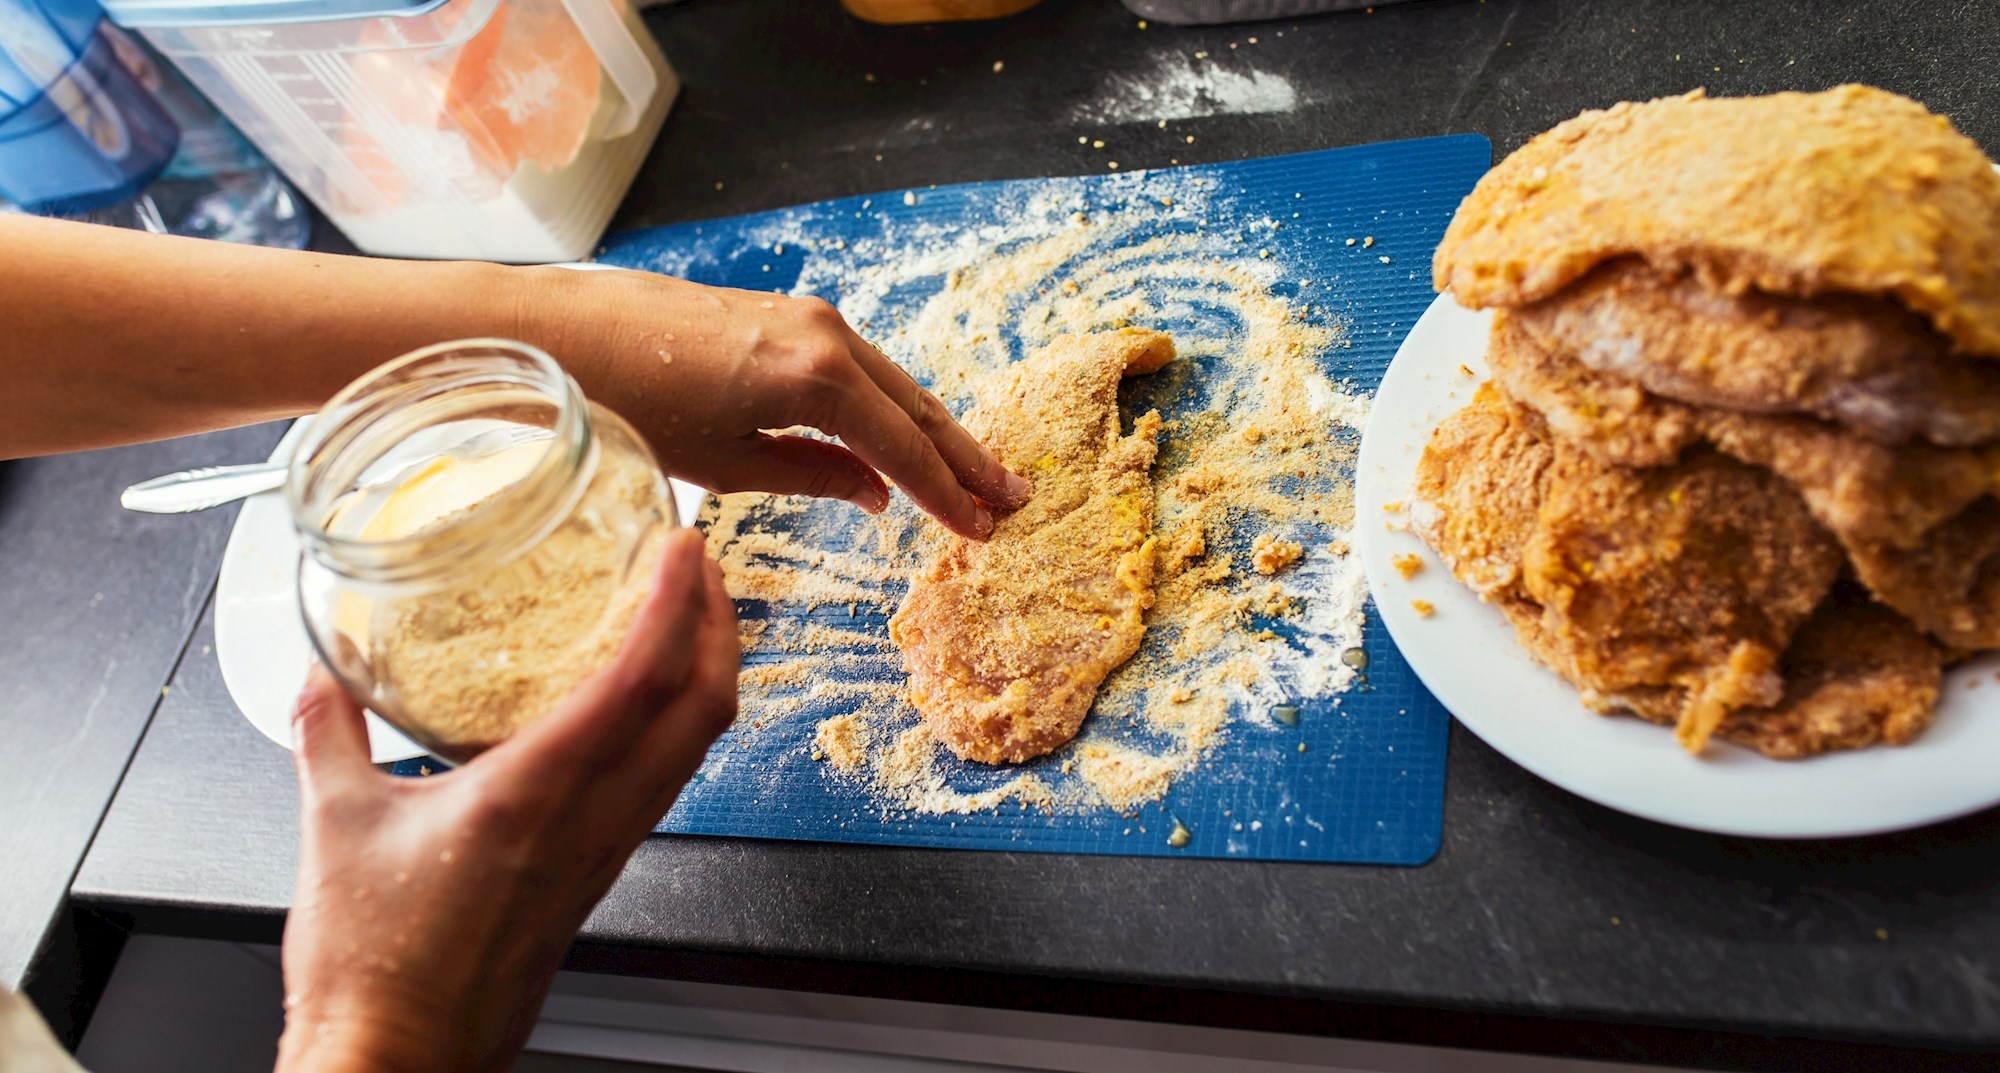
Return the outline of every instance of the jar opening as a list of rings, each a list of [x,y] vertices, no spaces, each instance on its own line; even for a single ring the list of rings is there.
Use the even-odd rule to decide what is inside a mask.
[[[286,497],[305,552],[328,569],[355,581],[404,584],[437,580],[462,563],[506,557],[532,545],[565,516],[583,491],[593,461],[591,415],[578,388],[547,353],[526,344],[493,338],[440,343],[402,356],[366,374],[335,396],[319,413],[290,465]]]

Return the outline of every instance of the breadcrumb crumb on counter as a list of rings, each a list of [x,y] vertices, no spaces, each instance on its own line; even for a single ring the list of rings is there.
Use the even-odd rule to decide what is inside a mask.
[[[1273,575],[1286,569],[1298,561],[1303,555],[1303,548],[1298,542],[1280,540],[1267,532],[1256,537],[1252,547],[1252,563],[1258,574]]]
[[[1407,553],[1391,556],[1391,563],[1400,575],[1406,580],[1412,578],[1424,568],[1424,561],[1421,555],[1414,553]]]

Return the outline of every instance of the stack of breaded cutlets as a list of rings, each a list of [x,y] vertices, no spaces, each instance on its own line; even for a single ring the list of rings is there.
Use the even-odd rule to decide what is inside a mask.
[[[1488,355],[1493,381],[1436,430],[1421,465],[1412,521],[1457,576],[1506,613],[1525,647],[1580,688],[1588,705],[1676,725],[1680,743],[1698,753],[1713,733],[1779,758],[1914,739],[1933,718],[1943,665],[2000,643],[2000,504],[1994,497],[2000,438],[2000,178],[1979,148],[1917,102],[1863,86],[1844,86],[1821,93],[1710,100],[1699,93],[1586,113],[1539,136],[1494,169],[1462,204],[1435,258],[1435,282],[1467,307],[1497,310]]]

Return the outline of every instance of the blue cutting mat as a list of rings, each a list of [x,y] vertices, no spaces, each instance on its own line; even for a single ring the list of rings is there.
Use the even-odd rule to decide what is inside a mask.
[[[1436,854],[1441,834],[1447,714],[1412,675],[1369,606],[1364,627],[1366,675],[1344,695],[1302,703],[1296,724],[1238,719],[1205,760],[1178,778],[1163,799],[1123,815],[1110,809],[1023,809],[932,815],[894,809],[814,758],[814,717],[786,716],[724,738],[659,829],[663,832],[1018,851],[1421,864]],[[836,200],[760,214],[611,235],[598,260],[724,286],[848,298],[838,250],[881,252],[911,230],[1004,236],[1016,216],[1051,206],[1110,212],[1159,195],[1162,183],[1200,191],[1199,207],[1168,212],[1118,240],[1137,244],[1152,234],[1198,229],[1205,240],[1221,236],[1284,268],[1270,291],[1306,310],[1304,319],[1338,326],[1345,342],[1320,357],[1329,375],[1362,394],[1373,390],[1404,335],[1431,301],[1430,256],[1456,206],[1490,164],[1491,145],[1480,136],[1460,135],[1146,173],[973,184]],[[843,604],[810,609],[742,601],[742,616],[808,616],[832,629],[887,635],[884,614]],[[944,286],[942,266],[934,277],[917,276],[869,299],[874,324],[890,323]],[[1006,776],[948,759],[947,782],[976,789]],[[745,719],[759,716],[759,692],[745,688]],[[1179,848],[1166,839],[1177,822],[1193,835]],[[1172,309],[1150,325],[1175,331]]]

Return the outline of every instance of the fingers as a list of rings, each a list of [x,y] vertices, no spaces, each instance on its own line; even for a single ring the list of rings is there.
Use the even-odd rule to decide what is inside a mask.
[[[650,760],[651,785],[645,789],[650,802],[648,816],[664,816],[682,787],[700,765],[712,743],[735,721],[738,707],[738,680],[740,653],[735,609],[716,563],[706,562],[702,621],[692,673],[686,689],[650,727],[640,752]]]
[[[618,653],[610,665],[584,681],[572,695],[547,716],[532,723],[487,755],[495,761],[563,766],[595,763],[629,750],[653,715],[685,687],[694,660],[695,638],[702,622],[703,540],[699,531],[683,529],[667,533],[651,592],[636,614]]]
[[[803,437],[757,433],[741,441],[743,449],[711,460],[704,474],[713,490],[720,492],[751,490],[788,495],[795,494],[846,500],[873,514],[887,507],[889,491],[877,471],[841,445]]]
[[[699,601],[704,580],[704,535],[696,529],[678,529],[666,534],[652,592],[637,614],[609,672],[610,684],[624,692],[624,707],[643,720],[683,688],[690,671],[692,642],[700,626]]]
[[[735,606],[728,592],[719,566],[710,560],[704,563],[703,613],[694,672],[681,700],[695,708],[695,718],[685,724],[686,739],[699,755],[734,722],[737,711],[741,652]]]
[[[676,797],[701,764],[710,746],[734,721],[737,709],[737,679],[740,657],[735,610],[717,565],[705,562],[700,631],[694,643],[693,665],[686,688],[659,711],[619,767],[596,780],[594,785],[605,808],[639,808],[636,819],[649,828],[667,813]]]
[[[303,800],[307,805],[364,789],[379,774],[373,769],[366,725],[362,711],[323,665],[314,663],[293,715],[294,754]]]
[[[990,509],[968,492],[940,454],[934,441],[920,429],[911,417],[868,379],[858,378],[862,382],[849,390],[828,430],[840,436],[845,445],[867,463],[897,482],[916,504],[958,535],[981,541],[991,534],[993,519]]]
[[[903,410],[930,440],[938,454],[963,488],[987,503],[1003,509],[1014,509],[1024,504],[1032,493],[1032,485],[1025,479],[1007,470],[992,453],[974,439],[950,414],[942,402],[916,382],[907,371],[849,329],[850,344],[859,365],[877,387]]]

